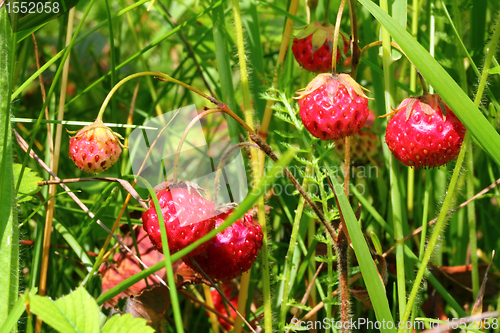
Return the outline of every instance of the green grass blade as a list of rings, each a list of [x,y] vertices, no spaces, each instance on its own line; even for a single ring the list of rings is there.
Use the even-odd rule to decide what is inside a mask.
[[[17,215],[18,211],[15,192],[12,165],[12,131],[10,117],[11,74],[13,70],[14,40],[6,9],[0,7],[0,51],[0,95],[0,175],[0,229],[0,323],[5,321],[18,298],[19,278],[19,235]]]
[[[385,288],[375,266],[367,244],[353,211],[343,191],[343,186],[337,180],[336,176],[330,171],[330,176],[339,205],[339,210],[342,212],[352,243],[362,274],[376,317],[379,322],[394,322],[389,305]],[[380,332],[397,332],[394,328],[383,327]]]
[[[499,166],[500,164],[500,136],[460,87],[444,69],[411,35],[401,28],[400,24],[393,19],[388,15],[378,6],[370,0],[358,0],[362,5],[366,7],[379,22],[384,26],[424,77],[435,89],[481,145]]]
[[[21,296],[12,308],[7,318],[3,322],[1,327],[0,328],[0,333],[7,333],[11,332],[24,312],[26,308],[24,303],[26,299],[22,296]]]
[[[83,264],[88,272],[92,271],[93,263],[90,259],[87,254],[82,248],[78,242],[74,237],[67,229],[65,226],[58,221],[54,219],[53,224],[55,228],[59,233],[63,237],[79,259]]]

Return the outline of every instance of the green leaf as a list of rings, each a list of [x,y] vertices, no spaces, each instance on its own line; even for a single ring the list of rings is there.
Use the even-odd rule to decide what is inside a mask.
[[[337,199],[339,209],[344,218],[361,271],[364,280],[375,312],[376,317],[379,322],[394,322],[389,306],[385,288],[380,278],[364,236],[361,230],[356,217],[351,207],[347,198],[344,193],[342,185],[341,186],[334,175],[330,170],[330,176]],[[384,333],[394,332],[397,330],[383,327],[379,330]]]
[[[39,182],[43,181],[43,178],[39,177],[37,173],[26,167],[24,173],[22,177],[21,184],[19,189],[17,198],[19,203],[29,201],[33,199],[32,195],[38,192],[42,188],[36,184],[40,183]],[[22,166],[21,164],[17,163],[13,164],[14,184],[17,184],[18,179]]]
[[[431,84],[466,127],[489,155],[500,165],[500,136],[488,121],[455,81],[431,55],[409,33],[402,29],[400,24],[392,18],[377,5],[370,0],[358,0],[388,31],[408,57],[419,70],[425,79]]]
[[[1,7],[0,12],[0,125],[0,282],[0,323],[4,323],[18,298],[19,274],[19,239],[17,202],[15,198],[12,169],[12,144],[11,107],[10,102],[13,65],[15,50],[15,42],[5,7]]]
[[[30,297],[30,310],[45,322],[59,332],[66,333],[99,333],[99,312],[96,301],[92,298],[84,288],[78,288],[76,291],[53,302],[50,298],[36,295]]]
[[[497,66],[495,67],[489,69],[489,74],[500,74],[500,66]]]
[[[156,331],[147,325],[147,321],[142,318],[135,318],[130,314],[126,314],[124,315],[115,315],[110,318],[106,323],[100,332],[103,333],[153,333]]]

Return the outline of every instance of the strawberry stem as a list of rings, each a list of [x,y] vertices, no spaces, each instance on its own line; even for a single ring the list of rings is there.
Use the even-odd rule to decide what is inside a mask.
[[[360,57],[360,50],[358,44],[358,32],[356,12],[355,10],[356,2],[355,0],[349,0],[349,4],[350,20],[352,37],[351,50],[352,57],[351,58],[351,76],[356,80],[356,72]]]
[[[340,26],[342,15],[344,8],[346,0],[342,0],[340,4],[339,9],[336,20],[335,28],[334,33],[334,37],[332,49],[332,73],[335,74],[336,65],[337,61],[337,56],[338,40],[340,33]]]
[[[328,26],[329,22],[329,12],[330,0],[326,0],[325,5],[325,11],[324,15],[323,26]]]
[[[344,174],[344,191],[346,195],[347,198],[349,198],[349,191],[350,171],[350,146],[351,141],[350,137],[345,137],[345,154],[344,159],[345,157]],[[344,231],[347,232],[347,230]]]

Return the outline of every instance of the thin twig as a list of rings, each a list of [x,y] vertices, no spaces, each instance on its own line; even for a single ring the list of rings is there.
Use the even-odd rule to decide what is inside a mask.
[[[90,177],[86,178],[61,179],[54,179],[46,181],[40,181],[37,185],[41,186],[53,184],[62,184],[82,182],[96,181],[119,182],[129,193],[134,199],[136,199],[143,208],[147,209],[149,208],[145,201],[148,201],[142,199],[139,194],[135,190],[130,183],[125,180],[117,178],[109,177]]]

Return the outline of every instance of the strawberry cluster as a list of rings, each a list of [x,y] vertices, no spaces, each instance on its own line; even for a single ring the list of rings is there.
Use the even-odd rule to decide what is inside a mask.
[[[188,182],[182,182],[175,184],[168,184],[164,183],[155,189],[160,205],[165,225],[170,253],[175,253],[196,241],[221,224],[232,214],[232,210],[217,212],[214,203],[204,198],[196,186]],[[202,244],[182,259],[189,266],[198,272],[198,268],[192,261],[193,259],[209,277],[218,281],[224,281],[233,279],[249,269],[255,261],[263,243],[263,236],[260,225],[254,221],[252,214],[245,214],[243,218],[238,220],[225,230],[219,233],[209,241]],[[150,207],[142,216],[144,230],[147,232],[152,243],[158,250],[162,252],[161,232],[157,212],[151,200]]]

